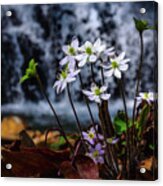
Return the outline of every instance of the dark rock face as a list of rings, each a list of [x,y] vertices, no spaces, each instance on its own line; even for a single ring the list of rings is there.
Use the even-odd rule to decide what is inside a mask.
[[[33,56],[39,64],[39,71],[47,92],[51,100],[55,103],[63,101],[66,102],[65,93],[57,97],[52,87],[55,80],[59,65],[59,60],[63,57],[63,53],[61,50],[62,45],[71,41],[72,36],[77,36],[82,43],[87,40],[94,41],[99,37],[109,46],[115,46],[118,52],[122,51],[126,51],[127,57],[131,58],[130,70],[125,74],[126,86],[126,91],[128,98],[133,98],[136,71],[139,60],[139,38],[134,26],[133,17],[141,17],[139,10],[141,7],[145,7],[147,11],[143,18],[149,20],[153,26],[154,14],[151,8],[153,6],[152,2],[140,3],[106,3],[78,4],[38,5],[16,5],[2,6],[2,62],[2,105],[11,104],[16,104],[29,102],[36,103],[43,99],[43,98],[34,79],[21,85],[19,84],[19,80],[28,64],[28,62]],[[144,34],[145,52],[145,64],[143,68],[143,77],[142,90],[146,91],[154,89],[153,77],[154,71],[154,56],[153,31],[148,31]],[[109,83],[109,89],[112,94],[113,99],[119,96],[119,91],[115,80],[111,79],[106,83]],[[80,102],[82,99],[78,84],[76,81],[73,85],[74,91],[72,91],[73,97],[75,101]],[[82,73],[85,86],[89,86],[91,82],[90,83],[89,67],[83,69]],[[12,16],[7,18],[6,14],[7,9],[12,11]],[[96,73],[96,80],[99,81],[99,70],[97,66]]]

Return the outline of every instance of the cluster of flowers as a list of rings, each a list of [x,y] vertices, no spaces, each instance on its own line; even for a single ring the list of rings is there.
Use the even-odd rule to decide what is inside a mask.
[[[67,86],[70,83],[76,80],[77,75],[80,73],[82,67],[88,63],[95,64],[98,60],[102,69],[103,67],[105,77],[109,77],[113,76],[119,79],[122,77],[122,72],[127,71],[129,64],[130,59],[125,59],[125,52],[123,52],[119,55],[116,55],[116,52],[114,51],[114,47],[108,48],[102,43],[100,39],[98,39],[93,43],[87,41],[82,45],[80,47],[78,39],[73,39],[71,43],[62,47],[65,57],[60,61],[60,65],[62,68],[57,80],[54,84],[54,88],[56,88],[57,94],[61,93]],[[95,132],[94,128],[92,128],[87,132],[83,132],[84,139],[88,141],[91,145],[87,154],[89,156],[97,163],[103,163],[104,161],[103,154],[104,156],[104,145],[98,142]],[[91,86],[90,90],[82,90],[83,94],[87,96],[89,100],[101,104],[102,100],[109,100],[111,95],[107,93],[107,86],[103,85],[104,86],[97,86],[94,81]],[[151,92],[148,93],[146,92],[144,93],[140,93],[138,97],[135,98],[138,100],[144,100],[149,104],[154,101],[154,94]],[[108,140],[108,144],[109,143],[113,144],[117,142],[117,138]],[[108,61],[104,61],[102,56],[106,56]],[[103,137],[100,133],[98,139],[103,139]]]
[[[87,63],[96,63],[100,58],[101,63],[100,66],[106,70],[104,74],[107,77],[114,76],[117,78],[121,78],[121,74],[122,72],[127,70],[128,69],[128,65],[129,59],[124,59],[125,57],[125,53],[123,52],[118,56],[115,55],[114,47],[109,48],[108,49],[104,43],[103,45],[101,41],[102,40],[98,39],[93,43],[87,41],[81,46],[79,46],[79,42],[78,39],[73,39],[71,43],[68,45],[63,46],[62,49],[65,54],[65,56],[60,62],[61,67],[64,67],[62,71],[60,73],[58,77],[58,79],[54,84],[54,88],[56,88],[56,92],[59,94],[60,93],[66,88],[67,84],[72,82],[76,80],[76,76],[80,73],[82,67]],[[101,100],[107,100],[110,98],[110,94],[103,93],[107,90],[107,86],[98,87],[97,85],[93,84],[91,86],[91,91],[83,90],[83,93],[88,96],[89,100],[94,101],[101,104]],[[107,65],[103,65],[105,61],[101,61],[103,59],[102,56],[108,56],[110,59]]]
[[[84,139],[88,141],[90,143],[88,151],[86,154],[88,156],[92,158],[96,164],[99,163],[99,164],[103,164],[104,162],[104,157],[105,153],[104,149],[105,149],[104,139],[103,135],[99,134],[98,132],[97,136],[94,128],[95,127],[91,127],[87,132],[82,132]],[[117,143],[119,139],[117,138],[108,138],[107,141],[107,143],[111,144],[115,144]],[[98,130],[98,126],[96,124],[96,130]]]

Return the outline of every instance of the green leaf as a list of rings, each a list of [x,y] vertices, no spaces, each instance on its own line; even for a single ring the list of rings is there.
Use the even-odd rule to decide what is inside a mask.
[[[121,144],[125,146],[126,146],[127,142],[126,144],[126,141],[122,141],[122,143]]]
[[[155,145],[153,144],[149,144],[149,147],[151,150],[155,150]]]
[[[125,113],[120,112],[122,113],[119,113],[115,116],[114,121],[113,120],[115,131],[116,129],[117,134],[121,134],[126,131],[126,124],[123,114]]]
[[[133,18],[134,20],[136,29],[140,32],[143,32],[145,30],[150,29],[150,28],[147,21],[145,20],[138,20],[140,19]]]
[[[124,111],[118,111],[118,112],[113,121],[114,126],[115,130],[117,133],[118,134],[120,135],[121,134],[127,130],[126,124],[126,120]],[[129,118],[128,120],[129,128],[132,126],[132,122]]]
[[[56,150],[59,150],[61,146],[65,144],[66,142],[63,136],[60,136],[58,142],[51,144],[50,147]]]
[[[147,103],[143,108],[140,114],[140,118],[137,124],[137,128],[144,126],[142,125],[146,123],[148,114],[149,114],[150,110],[150,107]]]
[[[146,123],[148,115],[150,111],[150,107],[147,103],[143,108],[140,114],[140,117],[136,125],[136,127],[138,130],[138,136],[139,138],[142,130],[142,126]]]
[[[31,68],[32,69],[35,63],[34,59],[31,59],[29,63],[29,68]]]
[[[34,59],[31,59],[29,62],[28,67],[25,72],[24,76],[20,79],[20,83],[22,83],[28,79],[32,77],[35,77],[37,73],[37,69],[36,68],[38,64],[36,63]]]
[[[29,79],[29,76],[25,74],[20,80],[20,83],[22,83],[28,79]]]

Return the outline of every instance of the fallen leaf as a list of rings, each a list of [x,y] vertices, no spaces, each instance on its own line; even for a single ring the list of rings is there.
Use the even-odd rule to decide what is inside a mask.
[[[25,151],[18,152],[12,151],[3,150],[2,153],[2,154],[4,165],[8,163],[10,163],[12,166],[12,174],[17,177],[55,177],[57,174],[58,167],[57,166],[55,163],[46,158],[42,155],[38,153],[29,152]],[[3,171],[2,174],[3,176]]]
[[[151,170],[154,160],[154,157],[150,157],[150,158],[144,160],[140,162],[139,166],[140,168],[144,168],[148,170]]]
[[[64,178],[71,179],[81,179],[80,175],[79,174],[75,168],[73,167],[71,162],[69,161],[65,161],[61,164],[60,169],[60,173],[63,174]]]
[[[16,116],[11,116],[7,117],[4,117],[2,121],[1,130],[1,136],[2,140],[19,140],[19,138],[20,140],[19,133],[26,128],[24,123],[22,119]]]
[[[76,155],[75,161],[74,163],[76,167],[81,178],[86,179],[99,179],[99,172],[98,167],[91,158],[88,157],[83,155],[78,155],[77,157]]]
[[[5,163],[3,164],[10,163],[12,164],[12,173],[14,176],[21,177],[58,177],[58,175],[57,175],[60,165],[63,161],[68,161],[69,159],[70,152],[68,150],[60,152],[55,152],[49,149],[45,148],[36,148],[30,147],[32,148],[26,147],[22,147],[21,146],[20,151],[12,151],[4,149],[2,151],[2,161]]]
[[[20,132],[19,135],[21,139],[21,146],[30,147],[35,147],[35,145],[33,141],[29,135],[27,134],[25,130],[24,130]]]

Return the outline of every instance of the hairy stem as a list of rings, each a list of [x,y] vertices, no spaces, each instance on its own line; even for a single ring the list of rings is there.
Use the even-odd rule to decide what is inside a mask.
[[[113,171],[114,172],[117,174],[118,174],[118,167],[116,162],[113,156],[113,153],[111,147],[107,142],[107,137],[108,133],[107,135],[106,123],[106,119],[104,115],[105,115],[105,112],[103,112],[102,105],[98,105],[99,111],[99,116],[101,123],[101,127],[104,138],[104,140],[106,147],[105,152],[106,150],[106,161],[108,165],[114,168]],[[107,158],[110,157],[110,159]]]
[[[85,147],[84,140],[82,132],[81,124],[79,119],[74,105],[72,99],[70,91],[69,85],[67,85],[67,90],[70,103],[75,117],[77,124],[77,126],[81,136],[81,141],[82,139],[84,145]]]
[[[141,78],[141,74],[143,62],[144,61],[143,56],[144,51],[143,40],[143,33],[141,32],[139,32],[140,40],[140,61],[137,74],[137,78],[136,78],[137,80],[135,93],[133,110],[132,117],[132,126],[133,124],[132,130],[132,134],[133,138],[132,139],[132,144],[134,148],[135,142],[135,126],[134,128],[135,119],[136,109],[137,101],[136,97],[138,96],[139,92]]]
[[[101,72],[102,82],[103,86],[105,84],[104,71],[102,67],[99,68],[101,68]]]
[[[92,80],[94,84],[95,82],[95,77],[93,65],[91,62],[91,68]]]
[[[128,166],[128,176],[129,178],[130,172],[130,143],[129,139],[130,141],[129,128],[128,115],[125,96],[124,86],[122,81],[120,78],[119,82],[119,85],[122,98],[123,102],[124,109],[125,113],[126,129],[126,144],[127,142],[126,151],[127,159],[126,164],[129,164],[127,165],[129,166],[126,165],[127,168]]]
[[[55,116],[57,123],[62,132],[62,134],[66,142],[69,146],[72,152],[73,152],[73,148],[71,144],[69,142],[67,138],[63,128],[60,121],[58,116],[54,108],[47,95],[45,91],[44,87],[38,74],[37,72],[36,77],[37,80],[39,85],[42,92],[50,107],[52,111],[54,116]]]
[[[93,126],[94,129],[96,134],[97,140],[98,138],[98,131],[97,131],[95,122],[90,106],[87,98],[84,94],[84,99],[89,113]],[[84,87],[82,79],[81,74],[79,74],[80,84],[81,84],[81,88],[84,89]]]

